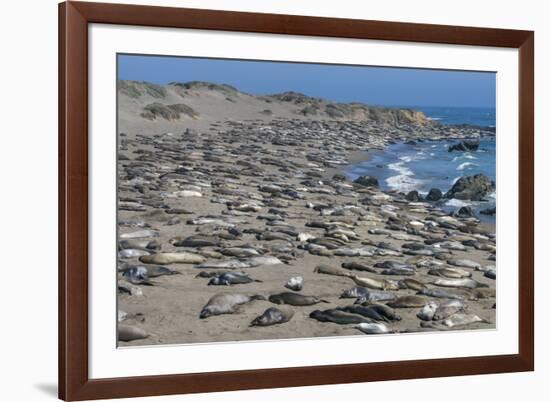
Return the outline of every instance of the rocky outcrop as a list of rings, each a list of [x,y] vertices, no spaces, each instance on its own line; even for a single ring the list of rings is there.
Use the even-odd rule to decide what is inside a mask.
[[[364,175],[365,176],[361,176],[354,180],[354,184],[355,183],[362,186],[369,187],[378,187],[379,183],[377,179],[376,178],[372,176]]]
[[[417,202],[422,200],[422,199],[417,190],[412,190],[406,195],[406,199],[411,202]]]
[[[479,147],[479,141],[475,140],[464,140],[456,144],[454,144],[450,146],[449,145],[448,152],[459,151],[465,152],[468,151],[476,151]]]
[[[481,201],[490,193],[495,190],[495,183],[486,176],[482,174],[475,174],[477,175],[461,177],[445,195],[445,198],[454,198],[464,200]]]
[[[426,200],[431,201],[433,202],[438,201],[443,197],[443,194],[440,189],[436,188],[432,188],[429,192],[426,197]]]

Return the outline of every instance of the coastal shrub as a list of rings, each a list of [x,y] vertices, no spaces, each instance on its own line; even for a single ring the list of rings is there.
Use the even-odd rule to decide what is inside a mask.
[[[183,104],[178,104],[166,105],[156,102],[144,107],[143,111],[141,114],[142,117],[150,120],[154,120],[158,117],[162,118],[166,120],[176,120],[180,119],[182,114],[192,118],[196,118],[200,115],[196,111],[187,105]]]

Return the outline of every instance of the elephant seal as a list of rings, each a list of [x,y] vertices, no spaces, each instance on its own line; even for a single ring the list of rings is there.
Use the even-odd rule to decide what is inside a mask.
[[[458,268],[436,268],[428,271],[429,275],[437,276],[454,279],[459,279],[471,277],[472,273],[468,271]]]
[[[209,280],[208,285],[223,285],[227,286],[237,284],[245,284],[253,282],[261,282],[263,281],[256,280],[249,277],[248,274],[244,273],[231,272],[227,272],[213,277]]]
[[[466,278],[460,279],[438,279],[431,283],[434,285],[444,287],[452,287],[472,289],[480,288],[484,288],[488,287],[488,285],[478,282],[472,279]]]
[[[127,239],[119,241],[119,249],[139,249],[147,251],[155,251],[161,248],[160,244],[155,240],[150,241],[150,240]]]
[[[389,320],[384,316],[378,313],[377,309],[372,309],[368,306],[359,305],[357,304],[347,306],[338,308],[338,310],[354,314],[357,314],[375,321],[384,321],[388,322]]]
[[[368,265],[357,262],[345,262],[340,265],[344,268],[351,270],[364,271],[373,273],[377,273],[377,271],[369,266]]]
[[[400,321],[401,317],[390,307],[386,305],[377,303],[365,302],[367,303],[363,303],[363,306],[367,305],[370,309],[375,311],[380,315],[386,319],[385,321]]]
[[[359,286],[367,287],[371,289],[386,290],[398,290],[399,288],[397,282],[389,280],[378,280],[373,278],[365,277],[359,277],[355,275],[349,274],[347,275]]]
[[[195,247],[199,248],[202,247],[210,247],[208,246],[216,247],[221,244],[220,240],[217,236],[201,235],[194,235],[183,239],[177,237],[170,240],[171,244],[176,247]]]
[[[366,296],[369,292],[368,288],[357,286],[352,288],[344,290],[340,296],[340,298],[356,298]]]
[[[315,310],[310,313],[309,317],[321,322],[330,322],[343,325],[350,324],[354,324],[371,322],[371,320],[365,317],[360,316],[346,313],[336,309],[329,309],[327,310]]]
[[[127,342],[140,339],[144,339],[149,337],[148,333],[142,329],[134,326],[119,324],[117,329],[118,337],[119,341]]]
[[[464,259],[448,259],[447,262],[450,266],[451,265],[458,267],[472,268],[473,269],[481,267],[481,264],[478,263],[470,260]]]
[[[463,300],[452,299],[440,304],[439,305],[433,317],[433,320],[438,321],[443,320],[451,316],[456,313],[463,311],[465,307]]]
[[[276,294],[268,296],[269,301],[275,304],[285,304],[297,306],[306,306],[313,305],[319,303],[329,303],[329,301],[323,300],[318,298],[314,296],[307,296],[296,293],[286,292]]]
[[[143,256],[138,259],[144,263],[149,264],[166,265],[174,263],[197,264],[203,263],[205,261],[205,257],[201,255],[192,253],[183,252],[181,253],[160,253],[152,255]]]
[[[138,249],[123,249],[118,252],[118,258],[121,259],[128,259],[133,258],[150,255],[150,252],[144,250]]]
[[[456,313],[442,321],[444,325],[450,328],[457,326],[462,326],[469,325],[474,323],[481,322],[490,323],[486,320],[485,320],[474,314],[470,314]]]
[[[394,293],[385,291],[370,290],[364,295],[360,296],[355,300],[354,304],[373,303],[371,302],[387,301],[396,299],[398,297]]]
[[[387,303],[387,305],[393,308],[405,308],[424,307],[428,303],[427,299],[420,296],[409,295],[407,296],[402,296],[398,298]]]
[[[338,268],[323,264],[317,265],[313,272],[330,275],[339,276],[349,277],[351,274]]]
[[[250,326],[268,326],[288,322],[292,318],[294,314],[293,310],[286,306],[281,306],[279,307],[271,307],[265,310],[263,314],[255,318],[250,324]]]
[[[416,293],[419,295],[423,295],[431,297],[440,298],[456,299],[463,300],[465,296],[461,294],[456,293],[452,293],[446,290],[442,289],[436,289],[422,288]]]
[[[149,278],[153,278],[166,275],[173,275],[180,274],[180,272],[175,270],[170,269],[170,268],[158,265],[149,265],[145,266],[135,265],[128,265],[123,268],[119,271],[125,272],[133,268],[141,268],[139,269],[144,270]]]
[[[159,233],[158,232],[146,229],[147,230],[142,230],[134,232],[120,234],[118,238],[126,240],[129,239],[134,239],[152,237],[159,237]]]
[[[360,323],[353,327],[355,328],[366,334],[385,334],[390,333],[390,330],[385,324],[381,323]]]
[[[398,281],[398,285],[400,289],[410,289],[418,291],[426,288],[426,286],[423,282],[410,278],[406,278]]]
[[[146,268],[141,266],[135,266],[124,271],[122,275],[126,280],[132,284],[137,285],[144,285],[153,286],[154,284],[149,279],[148,273]]]
[[[202,309],[199,316],[202,319],[206,318],[213,315],[230,314],[235,313],[236,309],[238,306],[254,300],[265,300],[265,296],[257,295],[248,296],[243,294],[223,293],[220,293],[213,296]]]

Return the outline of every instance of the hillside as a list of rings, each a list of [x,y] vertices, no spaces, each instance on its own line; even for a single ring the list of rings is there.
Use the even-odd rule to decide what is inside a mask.
[[[325,99],[312,97],[300,93],[292,92],[261,96],[256,96],[242,92],[231,85],[194,81],[184,83],[172,82],[163,86],[145,82],[120,80],[118,84],[119,120],[119,131],[140,132],[144,131],[161,132],[185,127],[205,129],[215,122],[251,120],[293,119],[310,120],[339,120],[370,121],[394,126],[402,124],[412,124],[425,125],[431,123],[422,112],[406,109],[395,109],[375,107],[359,103],[336,103]]]

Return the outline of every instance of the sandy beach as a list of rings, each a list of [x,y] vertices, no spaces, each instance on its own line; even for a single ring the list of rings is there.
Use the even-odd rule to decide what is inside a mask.
[[[140,330],[134,340],[118,342],[122,346],[335,336],[365,335],[351,323],[328,322],[309,317],[314,310],[333,311],[370,323],[381,323],[388,333],[494,328],[496,324],[495,227],[463,212],[453,217],[441,210],[440,204],[395,191],[381,191],[378,186],[351,182],[345,175],[347,167],[367,159],[371,150],[383,150],[390,142],[472,138],[491,134],[474,127],[451,127],[435,124],[412,114],[397,119],[382,113],[378,119],[354,118],[356,112],[336,118],[325,114],[307,116],[292,111],[305,105],[279,99],[269,99],[271,114],[261,113],[265,108],[247,94],[232,94],[232,102],[219,89],[191,88],[183,99],[200,117],[158,118],[151,120],[140,115],[140,110],[153,101],[171,103],[172,90],[163,98],[150,98],[140,86],[142,94],[132,97],[119,91],[119,246],[119,324]],[[292,305],[293,317],[287,322],[266,326],[249,326],[269,308],[279,307],[268,296],[284,292],[313,296],[322,301],[312,305]],[[253,300],[237,306],[231,313],[199,318],[202,309],[215,294],[261,295],[266,300]],[[345,310],[347,306],[362,306],[366,308],[373,304],[395,305],[391,309],[400,319],[377,320]],[[209,285],[208,273],[243,272],[252,282],[228,285]],[[202,262],[159,264],[145,262],[149,256],[184,252],[200,258]],[[357,286],[366,277],[368,299],[341,298],[343,292]],[[278,263],[233,268],[228,262],[249,263],[254,257],[273,257]],[[296,291],[284,287],[289,278],[303,277],[303,289]],[[428,304],[440,313],[429,319],[417,316]],[[420,288],[442,291],[446,295],[418,294]],[[223,102],[230,103],[232,118],[224,118]],[[331,267],[331,274],[314,272],[319,265]],[[390,293],[392,299],[376,300],[377,292]],[[352,262],[368,271],[342,267]],[[444,308],[446,303],[455,300],[460,307]],[[415,305],[402,307],[396,301]]]

